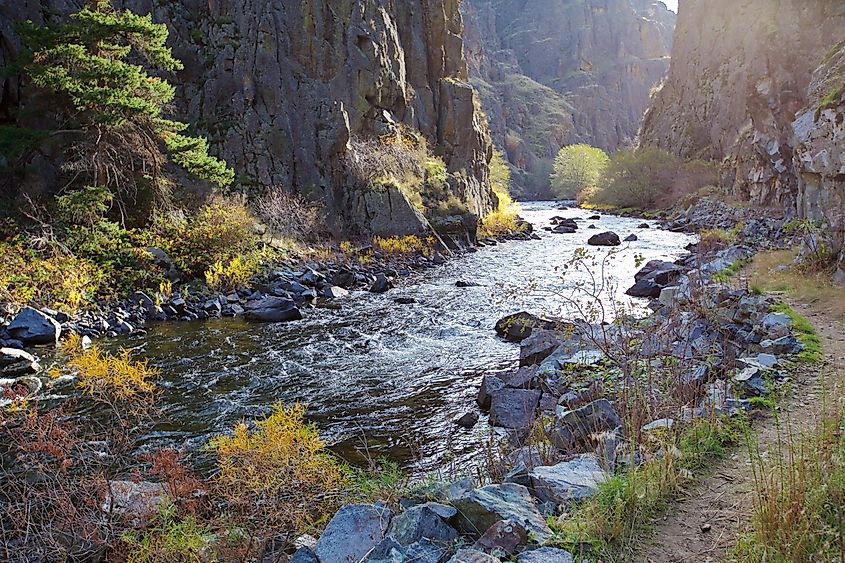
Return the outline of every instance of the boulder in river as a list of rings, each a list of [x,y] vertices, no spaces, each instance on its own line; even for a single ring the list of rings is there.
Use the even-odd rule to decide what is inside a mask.
[[[6,329],[12,338],[22,341],[25,345],[57,344],[61,334],[61,326],[55,319],[40,311],[31,307],[24,307],[14,318]]]
[[[35,357],[23,350],[10,348],[0,348],[0,374],[4,377],[14,377],[36,373],[40,371],[40,367]]]
[[[249,321],[274,323],[277,322],[288,322],[302,319],[302,315],[300,311],[296,306],[293,300],[277,297],[270,296],[246,302],[245,317]]]
[[[492,400],[492,395],[496,392],[504,388],[505,384],[504,380],[496,375],[488,374],[483,377],[477,398],[477,404],[483,409],[490,409]]]
[[[629,234],[624,240],[623,238],[624,242],[631,242],[636,241],[638,240],[638,236],[635,234]]]
[[[357,504],[343,506],[333,517],[322,534],[316,546],[315,552],[321,563],[348,563],[352,561],[361,561],[370,551],[384,540],[387,529],[391,519],[391,511],[384,507],[368,504]]]
[[[595,246],[621,246],[621,241],[619,237],[616,233],[609,231],[594,235],[588,239],[588,245]]]
[[[378,273],[375,280],[370,287],[369,291],[373,293],[384,293],[393,287],[393,285],[389,278],[383,273]]]
[[[495,330],[499,336],[510,342],[518,343],[529,337],[535,329],[554,330],[558,323],[555,321],[543,319],[525,311],[503,317],[495,324]]]

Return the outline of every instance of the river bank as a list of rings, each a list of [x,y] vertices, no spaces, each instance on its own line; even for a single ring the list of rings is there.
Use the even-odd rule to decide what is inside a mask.
[[[448,537],[472,537],[495,525],[496,545],[477,544],[486,551],[517,549],[530,535],[570,548],[573,540],[565,525],[574,498],[586,503],[604,483],[650,464],[667,443],[719,413],[742,413],[769,393],[769,381],[778,381],[783,363],[801,344],[785,332],[793,321],[770,316],[772,303],[744,289],[706,288],[705,282],[746,256],[730,244],[689,257],[686,247],[694,240],[627,220],[549,205],[533,210],[539,240],[492,246],[404,278],[411,282],[385,292],[355,291],[336,300],[341,308],[316,308],[300,322],[251,325],[237,319],[154,325],[135,350],[164,374],[159,383],[160,422],[140,441],[147,450],[168,445],[198,453],[210,437],[243,419],[254,419],[273,402],[307,402],[313,407],[309,414],[342,457],[360,465],[386,454],[416,473],[436,473],[440,480],[471,472],[482,478],[431,494],[472,517],[457,517],[452,508],[433,506],[409,510],[431,496],[391,492],[394,525],[381,505],[360,505],[342,510],[324,534],[323,547],[312,545],[321,561],[341,560],[363,545],[407,554],[421,548],[413,530],[397,543],[398,526],[436,526]],[[519,345],[496,339],[491,328],[505,314],[521,311],[564,319],[518,338]],[[611,249],[583,245],[601,229],[588,229],[590,223],[638,239]],[[657,313],[649,315],[645,300],[625,298],[626,288],[637,272],[649,285]],[[376,526],[370,539],[339,545],[330,538],[351,538],[350,523]],[[591,272],[610,264],[611,284],[600,278],[601,293],[590,293]],[[490,401],[489,412],[473,408],[479,386]],[[430,551],[437,560],[454,549],[451,538]],[[575,219],[576,233],[554,233],[556,225]],[[606,306],[607,318],[579,313],[599,304]],[[477,419],[472,430],[462,430],[456,419]],[[550,561],[566,560],[561,552],[538,552]],[[58,396],[72,392],[66,381],[51,391]],[[500,545],[503,536],[517,539],[513,548]],[[738,373],[737,357],[752,363]],[[544,522],[551,515],[561,524],[550,528]],[[655,260],[659,262],[644,273],[641,264]],[[517,517],[517,528],[498,522]]]

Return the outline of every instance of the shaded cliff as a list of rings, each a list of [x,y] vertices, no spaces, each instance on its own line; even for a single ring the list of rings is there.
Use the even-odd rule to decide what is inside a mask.
[[[488,173],[491,143],[468,77],[461,36],[463,24],[457,0],[422,0],[418,2],[309,0],[298,2],[259,0],[187,0],[175,3],[129,0],[121,5],[139,13],[152,13],[155,21],[167,23],[171,31],[170,44],[186,68],[172,80],[179,88],[177,113],[211,138],[213,150],[236,170],[240,187],[250,189],[281,185],[323,202],[338,225],[350,225],[363,231],[412,232],[426,228],[424,222],[398,190],[373,190],[356,182],[347,172],[350,138],[380,135],[401,124],[419,131],[447,165],[449,189],[476,215],[491,211],[495,198],[489,188]],[[14,20],[53,21],[79,8],[82,2],[50,0],[18,2],[3,0],[0,4],[0,62],[13,59],[19,46],[9,23]],[[15,77],[4,80],[0,116],[24,115],[31,104]]]
[[[525,195],[535,197],[549,194],[548,176],[553,158],[564,144],[586,142],[610,151],[633,143],[652,88],[663,78],[667,69],[675,17],[662,3],[648,0],[532,0],[465,0],[464,5],[466,54],[473,83],[480,93],[496,144],[502,147],[515,170],[514,179]]]
[[[723,182],[735,195],[760,205],[783,205],[794,209],[798,182],[793,166],[792,124],[797,112],[809,102],[807,92],[812,73],[834,42],[840,39],[845,21],[845,2],[807,2],[799,0],[781,0],[774,5],[770,0],[713,0],[706,2],[693,2],[681,0],[668,76],[646,113],[641,132],[641,143],[660,147],[686,158],[704,158],[723,162]]]

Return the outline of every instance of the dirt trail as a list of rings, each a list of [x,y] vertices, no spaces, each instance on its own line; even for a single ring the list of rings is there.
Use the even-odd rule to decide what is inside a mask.
[[[666,517],[656,523],[654,533],[644,539],[637,561],[649,563],[697,563],[725,561],[738,536],[748,524],[752,505],[753,476],[747,447],[740,445],[727,458],[716,463],[709,474],[690,489],[671,508]],[[781,405],[781,420],[790,420],[794,429],[809,428],[819,415],[824,386],[835,380],[841,381],[845,372],[845,337],[842,323],[818,306],[806,305],[786,299],[796,311],[809,319],[816,329],[822,341],[825,357],[822,366],[809,366],[800,370],[794,377],[793,390]],[[778,427],[773,415],[754,421],[752,430],[758,439],[762,456],[778,442]]]

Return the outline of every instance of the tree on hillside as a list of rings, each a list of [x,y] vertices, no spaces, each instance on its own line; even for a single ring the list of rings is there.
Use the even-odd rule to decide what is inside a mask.
[[[19,64],[34,86],[49,95],[55,126],[37,138],[42,142],[53,141],[65,150],[63,169],[70,179],[59,191],[73,190],[84,187],[97,187],[107,200],[112,194],[120,205],[134,201],[141,191],[148,191],[161,202],[168,199],[172,183],[167,174],[168,163],[173,163],[202,179],[222,187],[233,183],[234,173],[224,162],[208,154],[208,140],[186,135],[187,124],[165,118],[162,111],[175,97],[175,88],[158,75],[184,68],[166,45],[168,34],[166,25],[153,23],[151,15],[142,16],[112,7],[109,0],[89,0],[84,8],[64,23],[39,26],[26,22],[19,30],[28,52]]]
[[[586,144],[577,144],[563,147],[555,159],[551,179],[552,192],[560,199],[576,199],[579,193],[587,189],[596,187],[607,165],[609,159],[606,153],[600,149]]]

